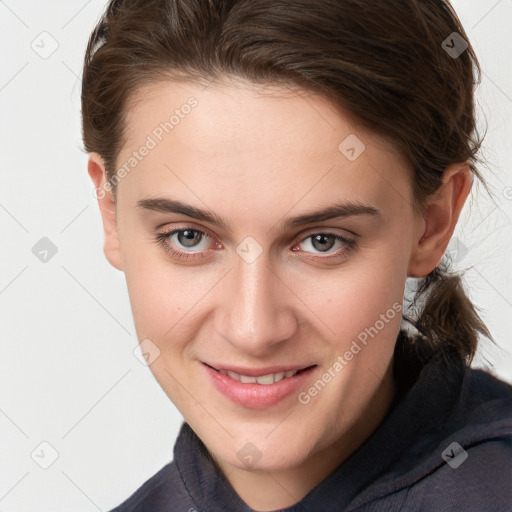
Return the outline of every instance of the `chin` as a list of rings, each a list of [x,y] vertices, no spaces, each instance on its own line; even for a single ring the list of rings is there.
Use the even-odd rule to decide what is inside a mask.
[[[261,433],[254,436],[246,435],[241,438],[234,438],[228,449],[222,442],[219,446],[212,445],[215,455],[215,459],[220,459],[240,470],[251,471],[261,471],[268,472],[288,470],[298,466],[306,460],[311,451],[310,440],[295,438],[290,442],[292,433],[267,439]]]

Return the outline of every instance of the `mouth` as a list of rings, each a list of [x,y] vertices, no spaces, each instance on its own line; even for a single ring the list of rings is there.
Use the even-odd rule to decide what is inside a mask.
[[[274,406],[297,394],[300,389],[308,385],[318,365],[299,365],[275,366],[263,368],[253,368],[234,366],[226,366],[219,364],[202,363],[211,382],[218,391],[236,405],[253,409],[266,409]]]
[[[270,385],[295,376],[317,365],[301,366],[292,366],[270,367],[262,369],[239,368],[231,367],[214,366],[206,363],[203,363],[222,375],[226,375],[232,379],[245,384],[251,384]]]

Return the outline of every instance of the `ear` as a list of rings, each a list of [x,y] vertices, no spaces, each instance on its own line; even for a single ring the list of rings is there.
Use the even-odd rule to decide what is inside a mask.
[[[122,260],[117,229],[116,205],[112,191],[106,177],[104,162],[101,156],[96,153],[89,153],[88,172],[93,182],[95,189],[95,197],[97,197],[103,224],[104,232],[104,252],[108,261],[112,265],[119,270],[123,270]]]
[[[436,192],[427,198],[425,209],[415,240],[418,240],[413,247],[407,275],[413,277],[423,277],[429,274],[440,262],[444,254],[452,236],[462,209],[471,189],[472,183],[472,176],[469,162],[448,167],[445,172],[442,184]]]

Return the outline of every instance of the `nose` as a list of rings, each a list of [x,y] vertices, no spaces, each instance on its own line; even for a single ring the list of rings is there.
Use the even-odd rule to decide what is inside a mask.
[[[235,261],[235,266],[224,281],[220,294],[216,316],[216,330],[239,351],[255,357],[262,357],[269,353],[280,343],[293,337],[298,327],[297,312],[296,307],[299,302],[282,278],[278,274],[276,270],[269,266],[269,261],[264,252],[256,261],[249,263],[239,258]]]

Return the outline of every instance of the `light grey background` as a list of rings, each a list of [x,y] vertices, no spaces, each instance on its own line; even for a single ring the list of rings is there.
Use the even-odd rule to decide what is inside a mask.
[[[113,508],[170,460],[181,417],[153,379],[150,371],[132,354],[137,343],[123,274],[109,266],[103,254],[100,218],[86,170],[86,156],[81,150],[79,103],[82,60],[87,39],[105,4],[104,0],[68,1],[0,0],[0,46],[2,54],[0,70],[0,155],[1,159],[0,220],[2,239],[0,282],[1,341],[0,356],[0,511],[93,511]],[[484,152],[490,167],[482,170],[491,182],[496,204],[477,189],[474,200],[466,208],[451,251],[460,269],[467,269],[466,278],[470,292],[501,348],[486,343],[480,350],[475,365],[482,365],[485,357],[496,375],[512,382],[512,296],[510,256],[512,252],[512,93],[511,52],[512,0],[458,0],[454,3],[485,70],[478,92],[479,119],[489,127]],[[59,251],[44,263],[31,250],[44,237],[49,238]],[[55,449],[59,456],[47,470],[39,466],[51,463]]]

